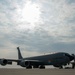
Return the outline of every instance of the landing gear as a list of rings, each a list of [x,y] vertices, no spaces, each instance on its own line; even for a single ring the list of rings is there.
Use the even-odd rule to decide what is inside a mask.
[[[45,69],[45,65],[39,65],[41,66],[35,65],[34,64],[33,68]],[[30,65],[25,68],[27,69],[32,69],[32,66]]]
[[[46,66],[42,65],[38,68],[43,69],[45,69],[45,67]]]
[[[34,65],[33,68],[38,68],[39,66],[38,65]]]
[[[75,63],[72,63],[72,69],[74,69],[75,67]]]
[[[59,69],[63,69],[63,66],[60,66]]]
[[[25,68],[27,69],[32,69],[32,66],[30,65]]]

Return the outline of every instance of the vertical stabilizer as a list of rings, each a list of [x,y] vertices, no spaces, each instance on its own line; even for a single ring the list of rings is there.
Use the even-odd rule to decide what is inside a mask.
[[[20,51],[19,47],[17,47],[18,53],[18,59],[23,59],[23,58]]]

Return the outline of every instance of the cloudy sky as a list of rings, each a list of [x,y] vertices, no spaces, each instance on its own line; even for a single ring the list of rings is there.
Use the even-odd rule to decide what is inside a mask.
[[[0,0],[0,58],[17,58],[17,52],[16,48],[18,45],[21,49],[22,55],[25,57],[37,55],[46,53],[55,52],[62,52],[75,53],[75,0]]]

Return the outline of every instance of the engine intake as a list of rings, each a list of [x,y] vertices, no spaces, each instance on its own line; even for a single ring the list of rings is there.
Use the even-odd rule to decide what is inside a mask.
[[[27,61],[22,60],[19,64],[20,65],[23,67],[27,67],[31,64],[29,63],[31,62]]]
[[[1,65],[4,66],[8,63],[6,59],[1,59],[0,62]]]

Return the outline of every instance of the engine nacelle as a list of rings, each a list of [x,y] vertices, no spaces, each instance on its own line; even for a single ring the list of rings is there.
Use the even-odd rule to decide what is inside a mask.
[[[23,60],[18,64],[23,67],[28,67],[30,65],[30,61],[25,61]]]
[[[7,64],[7,60],[5,59],[1,59],[0,62],[1,65],[4,66]]]

